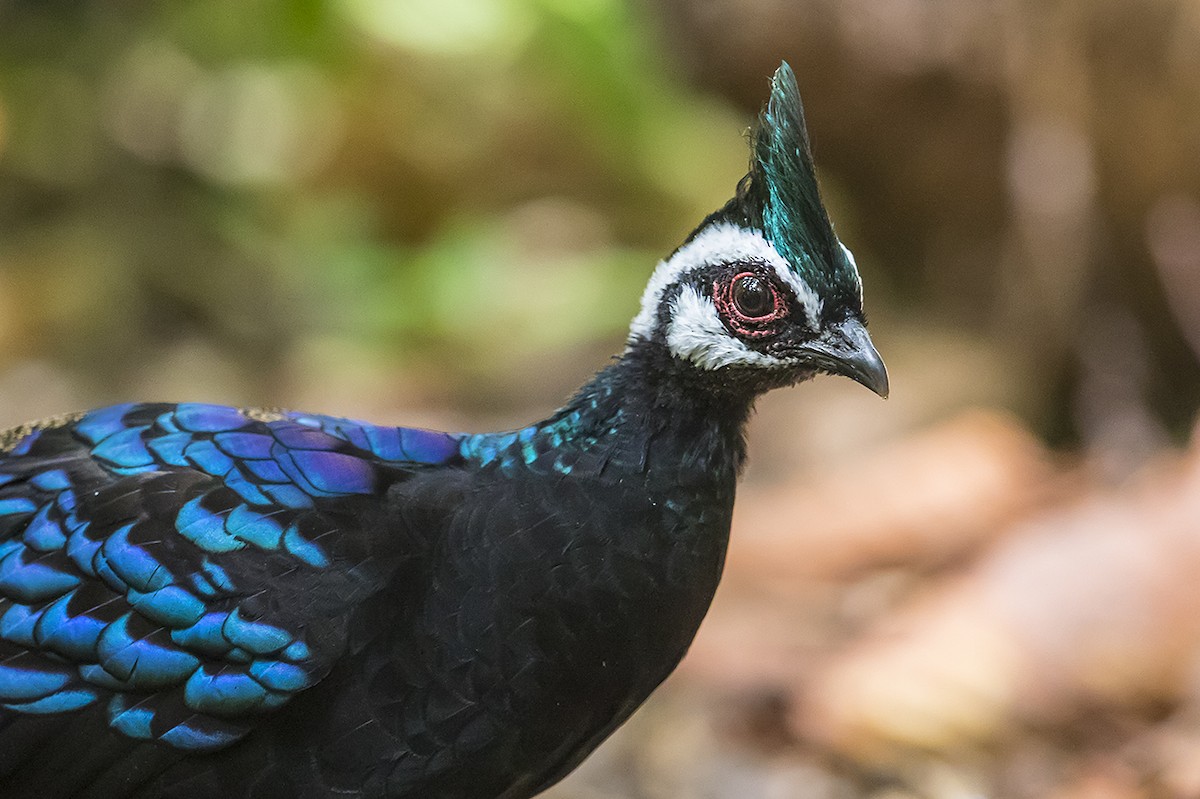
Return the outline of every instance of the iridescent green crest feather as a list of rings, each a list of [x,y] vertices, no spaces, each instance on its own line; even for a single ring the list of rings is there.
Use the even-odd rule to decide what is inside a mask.
[[[859,294],[857,271],[837,239],[820,195],[807,133],[802,103],[792,69],[784,61],[773,76],[770,99],[760,114],[752,136],[752,156],[750,170],[739,186],[737,196],[717,215],[761,231],[798,274],[823,298],[854,302]]]

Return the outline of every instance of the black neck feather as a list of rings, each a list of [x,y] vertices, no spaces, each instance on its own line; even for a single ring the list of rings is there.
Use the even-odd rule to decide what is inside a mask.
[[[745,453],[743,430],[758,390],[732,373],[721,380],[675,358],[655,343],[637,343],[608,367],[599,373],[561,410],[537,427],[539,437],[546,437],[560,453],[573,452],[583,456],[580,461],[605,470],[642,473],[649,478],[684,483],[734,480],[742,465]]]

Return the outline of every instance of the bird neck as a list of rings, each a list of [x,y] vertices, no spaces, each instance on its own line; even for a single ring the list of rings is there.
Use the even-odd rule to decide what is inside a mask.
[[[694,369],[652,345],[631,348],[579,390],[572,400],[548,419],[513,433],[472,436],[465,442],[464,453],[486,465],[579,475],[644,475],[646,480],[682,484],[735,481],[744,459],[744,427],[753,404],[754,392],[729,387],[714,391]]]

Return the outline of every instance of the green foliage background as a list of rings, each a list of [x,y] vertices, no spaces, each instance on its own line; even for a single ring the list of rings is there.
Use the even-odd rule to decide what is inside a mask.
[[[737,0],[201,0],[184,4],[0,0],[0,405],[9,419],[134,397],[300,405],[320,410],[411,418],[412,408],[452,409],[469,423],[508,422],[550,409],[616,349],[651,266],[730,193],[746,162],[745,133],[779,59],[792,61],[804,90],[826,199],[864,271],[877,338],[900,380],[896,394],[922,406],[895,424],[902,428],[963,404],[1002,405],[1023,414],[1054,441],[1087,444],[1113,418],[1145,417],[1141,438],[1184,434],[1200,399],[1200,313],[1186,244],[1200,227],[1200,166],[1179,143],[1200,138],[1200,89],[1189,53],[1200,39],[1182,1],[1021,4],[766,4]],[[1180,252],[1172,285],[1154,254]]]
[[[173,342],[196,342],[230,367],[226,386],[198,386],[202,394],[228,401],[269,401],[293,382],[350,380],[344,373],[435,366],[434,386],[476,381],[597,338],[616,339],[654,261],[732,186],[744,161],[740,115],[683,87],[658,61],[634,10],[612,0],[407,3],[211,0],[187,4],[0,4],[0,99],[4,133],[0,161],[0,287],[2,360],[49,359],[86,383],[85,393],[116,398]]]

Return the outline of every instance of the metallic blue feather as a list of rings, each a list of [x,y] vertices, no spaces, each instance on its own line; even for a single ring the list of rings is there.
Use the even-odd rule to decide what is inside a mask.
[[[323,675],[329,655],[303,640],[304,630],[242,609],[264,586],[244,583],[239,559],[271,553],[285,573],[334,567],[334,554],[312,538],[334,528],[318,506],[379,491],[391,469],[407,469],[459,459],[459,435],[369,425],[345,419],[307,414],[266,414],[266,421],[234,408],[189,403],[185,405],[121,405],[92,411],[63,427],[32,430],[0,459],[0,516],[8,537],[0,539],[0,642],[27,650],[0,663],[0,705],[7,711],[35,715],[72,712],[107,696],[108,724],[121,734],[194,751],[218,749],[242,737],[249,728],[234,719],[280,706]]]

